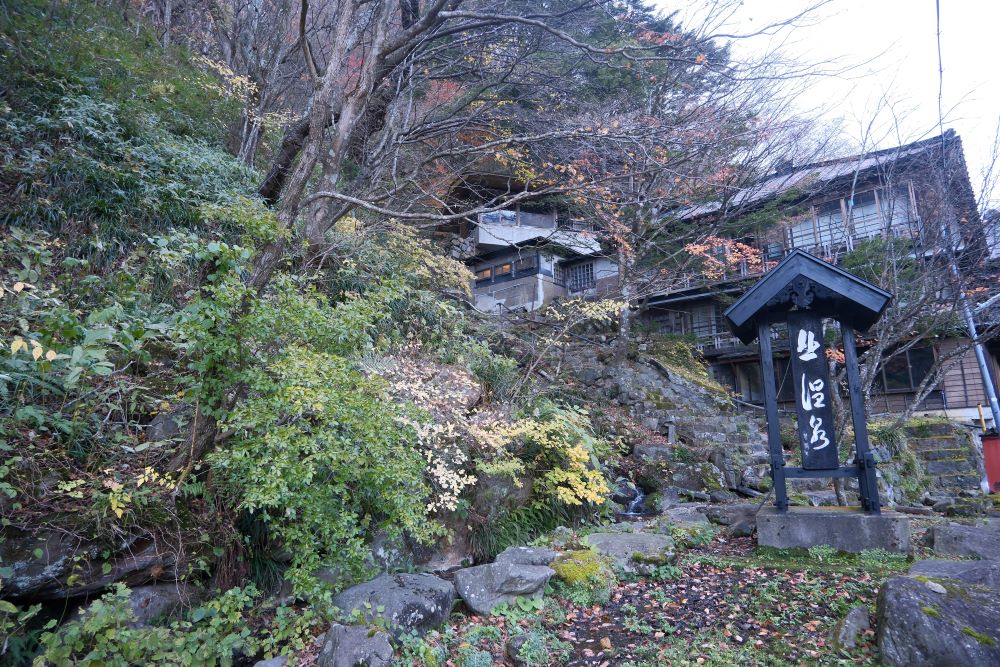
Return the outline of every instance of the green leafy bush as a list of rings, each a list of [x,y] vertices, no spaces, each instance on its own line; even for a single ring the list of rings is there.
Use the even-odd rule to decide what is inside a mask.
[[[343,565],[358,575],[364,574],[366,531],[381,527],[395,535],[404,530],[414,536],[428,538],[434,531],[424,512],[430,490],[423,474],[424,463],[412,442],[412,432],[385,406],[378,383],[368,380],[341,358],[300,347],[287,347],[281,356],[265,368],[250,371],[245,380],[251,396],[227,417],[223,427],[237,434],[230,446],[213,454],[210,460],[218,480],[219,490],[234,506],[260,517],[292,553],[291,576],[300,591],[318,590],[312,572],[322,565]]]

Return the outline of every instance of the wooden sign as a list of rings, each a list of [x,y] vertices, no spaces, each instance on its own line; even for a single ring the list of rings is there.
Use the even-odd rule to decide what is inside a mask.
[[[832,401],[832,394],[824,343],[822,321],[819,317],[807,311],[790,313],[788,319],[789,340],[791,347],[791,367],[795,384],[796,408],[798,419],[798,432],[803,468],[813,470],[835,469],[839,467],[838,452],[835,435],[835,425]]]

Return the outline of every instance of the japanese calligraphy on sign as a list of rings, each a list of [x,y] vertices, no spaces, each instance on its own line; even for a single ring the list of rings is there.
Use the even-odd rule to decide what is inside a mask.
[[[805,312],[794,312],[789,314],[788,323],[791,357],[792,378],[794,382],[798,420],[798,432],[804,469],[833,469],[840,466],[834,431],[834,423],[828,367],[824,352],[822,321],[818,316]]]

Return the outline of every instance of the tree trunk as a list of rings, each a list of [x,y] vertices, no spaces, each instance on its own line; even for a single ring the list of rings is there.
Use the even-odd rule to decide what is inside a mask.
[[[163,0],[163,5],[162,16],[164,31],[162,39],[162,45],[164,49],[169,48],[171,39],[172,17],[173,4],[172,0]]]

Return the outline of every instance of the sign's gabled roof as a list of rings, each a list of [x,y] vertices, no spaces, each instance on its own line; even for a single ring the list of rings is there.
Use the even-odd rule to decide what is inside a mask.
[[[746,345],[757,338],[757,324],[762,321],[772,321],[783,318],[777,317],[796,307],[840,320],[859,331],[865,331],[878,320],[892,298],[892,294],[846,271],[796,248],[724,312],[724,316],[733,333]]]

